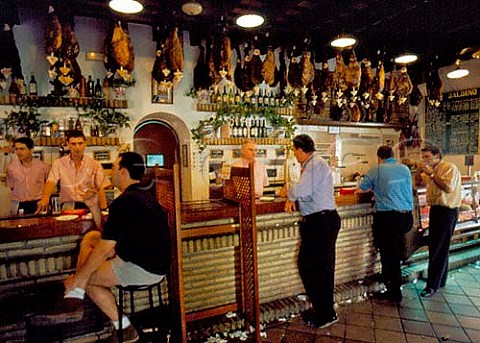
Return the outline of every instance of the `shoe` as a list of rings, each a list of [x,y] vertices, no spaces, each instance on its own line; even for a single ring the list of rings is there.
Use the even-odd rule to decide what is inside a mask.
[[[302,312],[301,316],[303,320],[307,325],[311,326],[315,326],[314,310],[310,309],[303,312]]]
[[[31,320],[32,324],[39,326],[48,325],[53,325],[67,323],[77,322],[83,319],[84,312],[83,305],[83,299],[73,298],[63,298],[50,310],[45,313],[37,314],[33,316]]]
[[[139,335],[135,328],[134,329],[133,325],[129,325],[127,328],[123,329],[123,342],[126,343],[131,343],[135,342],[139,340]],[[112,334],[110,342],[113,343],[117,343],[119,342],[118,337],[118,331],[114,330]]]
[[[326,320],[317,318],[314,311],[306,311],[302,313],[302,318],[303,320],[307,325],[315,327],[320,329],[325,328],[333,324],[338,321],[338,317],[336,313],[333,316]]]
[[[427,298],[432,296],[438,291],[431,288],[425,288],[425,289],[421,291],[420,296]]]
[[[330,326],[338,321],[338,316],[335,314],[333,317],[325,321],[321,322],[317,322],[315,326],[319,329],[321,329],[326,328]]]

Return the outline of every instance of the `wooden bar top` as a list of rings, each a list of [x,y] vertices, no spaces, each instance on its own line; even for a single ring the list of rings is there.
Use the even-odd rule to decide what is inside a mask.
[[[217,219],[238,218],[239,214],[239,210],[237,204],[227,200],[219,199],[214,200],[208,200],[196,202],[190,202],[182,203],[181,214],[182,224],[192,223],[196,222],[209,221]],[[279,213],[284,211],[284,207],[285,199],[281,197],[274,197],[265,202],[259,199],[256,200],[256,214],[259,215],[271,213]],[[361,203],[369,202],[371,197],[370,193],[357,194],[335,196],[337,206],[346,206]]]
[[[52,237],[72,235],[80,235],[95,227],[93,220],[86,220],[78,218],[70,221],[62,221],[55,219],[57,216],[27,216],[25,217],[20,217],[1,219],[0,222],[0,243],[5,243],[36,239],[50,238]]]

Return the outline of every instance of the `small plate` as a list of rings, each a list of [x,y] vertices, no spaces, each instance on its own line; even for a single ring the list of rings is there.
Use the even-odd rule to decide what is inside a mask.
[[[78,218],[78,215],[61,215],[59,216],[54,218],[55,220],[62,221],[70,221]]]

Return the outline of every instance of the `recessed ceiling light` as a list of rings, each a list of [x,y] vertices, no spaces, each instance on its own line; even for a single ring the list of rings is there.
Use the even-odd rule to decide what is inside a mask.
[[[356,39],[350,36],[339,36],[330,42],[330,45],[335,48],[347,48],[352,46],[356,44]]]
[[[458,65],[457,68],[447,74],[447,78],[452,79],[457,79],[462,78],[468,75],[469,75],[469,70],[464,68],[460,68]]]
[[[406,53],[399,56],[394,59],[395,63],[402,64],[406,64],[411,63],[417,60],[418,58],[418,56],[414,54],[410,53]]]
[[[245,28],[252,28],[257,27],[263,24],[265,19],[261,16],[257,14],[247,14],[241,16],[237,18],[236,23],[239,26]]]
[[[109,7],[118,12],[123,13],[129,14],[138,13],[142,11],[143,10],[143,6],[139,1],[133,0],[111,0],[109,3]]]

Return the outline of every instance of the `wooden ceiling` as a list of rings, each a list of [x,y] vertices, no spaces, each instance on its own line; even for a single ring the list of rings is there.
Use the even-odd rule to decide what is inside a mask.
[[[203,5],[203,12],[197,16],[188,16],[181,11],[181,6],[186,0],[140,0],[146,9],[140,14],[120,17],[108,8],[108,0],[53,0],[49,2],[68,15],[76,15],[107,19],[122,19],[126,21],[146,24],[160,28],[175,25],[190,31],[191,45],[197,45],[200,39],[219,30],[224,26],[228,28],[233,45],[250,40],[257,36],[264,41],[267,31],[269,35],[268,43],[275,46],[302,47],[306,41],[315,52],[318,61],[333,55],[333,51],[328,47],[328,43],[336,34],[347,33],[358,38],[358,44],[355,49],[358,57],[368,57],[375,58],[378,50],[383,50],[387,61],[399,52],[406,49],[416,52],[420,55],[419,65],[425,64],[438,55],[440,65],[453,64],[457,53],[465,47],[480,47],[480,0],[458,0],[454,1],[436,0],[245,0],[195,0]],[[45,10],[49,1],[27,0],[0,0],[0,18],[15,18],[9,11],[19,7],[29,7],[39,11]],[[238,15],[249,11],[256,11],[266,16],[266,23],[258,30],[247,30],[238,28],[234,23]]]

